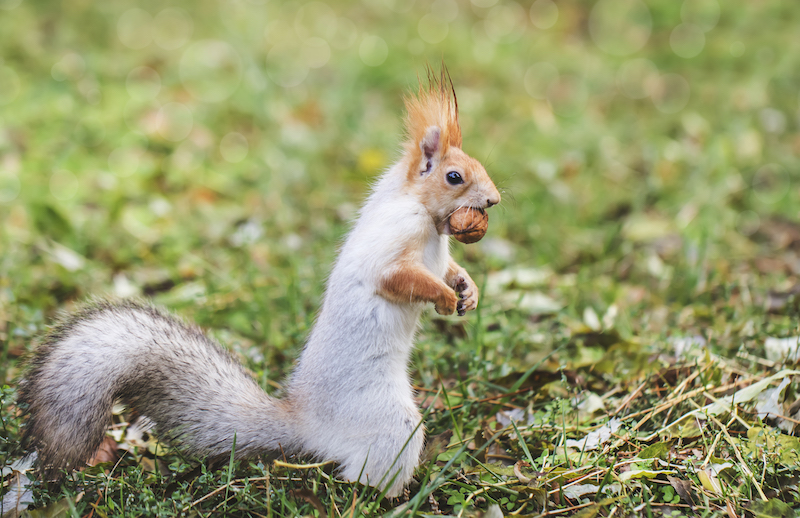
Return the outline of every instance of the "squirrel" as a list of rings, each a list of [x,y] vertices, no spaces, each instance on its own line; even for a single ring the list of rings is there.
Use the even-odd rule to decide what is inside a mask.
[[[424,446],[424,428],[407,370],[421,313],[426,303],[433,303],[439,315],[463,314],[477,307],[479,291],[467,271],[450,257],[448,216],[462,207],[484,209],[500,203],[500,194],[481,163],[463,152],[457,101],[451,78],[444,68],[438,76],[428,69],[428,87],[420,83],[418,94],[405,96],[407,137],[399,160],[381,175],[363,206],[335,261],[316,322],[279,399],[265,393],[236,359],[196,327],[144,302],[95,300],[52,326],[30,359],[28,370],[20,384],[19,399],[28,412],[22,444],[37,451],[40,469],[46,477],[84,465],[101,443],[117,399],[155,423],[156,432],[193,456],[220,462],[235,448],[235,458],[246,459],[279,452],[301,454],[338,463],[339,477],[384,489],[387,496],[397,496],[411,480]]]

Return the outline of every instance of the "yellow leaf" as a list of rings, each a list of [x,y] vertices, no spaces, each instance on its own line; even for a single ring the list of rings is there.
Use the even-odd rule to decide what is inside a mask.
[[[720,482],[715,473],[704,470],[697,471],[698,478],[704,488],[716,494],[721,494],[722,490]]]

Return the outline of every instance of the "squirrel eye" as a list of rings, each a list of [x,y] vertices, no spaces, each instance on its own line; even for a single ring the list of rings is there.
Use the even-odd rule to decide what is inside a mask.
[[[448,182],[452,185],[456,185],[465,183],[463,179],[459,173],[454,171],[452,171],[447,173],[446,177]]]

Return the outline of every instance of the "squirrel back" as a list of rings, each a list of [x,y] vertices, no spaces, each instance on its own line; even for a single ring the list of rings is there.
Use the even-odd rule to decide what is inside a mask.
[[[271,452],[302,453],[339,463],[342,477],[386,489],[388,496],[396,496],[412,477],[424,445],[424,429],[407,371],[414,338],[424,304],[432,302],[439,314],[464,313],[477,307],[478,291],[469,274],[449,256],[449,215],[464,207],[483,209],[500,202],[500,195],[480,163],[462,152],[456,100],[448,75],[429,76],[430,87],[407,99],[407,140],[402,158],[379,179],[347,238],[329,278],[319,316],[287,384],[286,396],[279,400],[266,394],[227,352],[196,328],[148,305],[134,302],[94,302],[55,325],[35,353],[20,390],[20,399],[28,408],[25,442],[38,449],[41,468],[49,475],[63,468],[77,468],[91,456],[102,441],[114,401],[119,399],[155,423],[157,431],[196,456],[220,459],[229,456],[235,440],[237,458],[251,458]]]

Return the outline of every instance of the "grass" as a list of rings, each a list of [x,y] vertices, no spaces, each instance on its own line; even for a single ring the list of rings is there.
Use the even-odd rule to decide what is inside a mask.
[[[795,374],[773,376],[792,363],[767,339],[798,336],[799,225],[797,53],[791,53],[800,11],[787,2],[736,3],[609,0],[573,3],[491,1],[415,3],[375,0],[288,5],[252,1],[141,4],[0,0],[0,300],[1,462],[16,460],[19,419],[13,396],[24,358],[55,314],[93,295],[144,295],[204,327],[242,359],[267,391],[277,389],[310,329],[336,249],[374,177],[397,156],[403,94],[413,88],[426,62],[447,61],[459,95],[465,151],[483,162],[503,193],[503,204],[492,210],[489,234],[479,245],[454,246],[454,253],[483,287],[479,311],[462,319],[425,314],[412,367],[431,447],[407,495],[394,501],[336,479],[333,466],[262,462],[212,469],[146,437],[133,441],[118,426],[112,437],[131,450],[119,460],[76,472],[62,488],[35,488],[36,506],[83,516],[226,515],[474,514],[483,511],[522,515],[788,515],[798,506]],[[778,419],[757,414],[772,399]],[[3,470],[4,489],[14,479]]]

